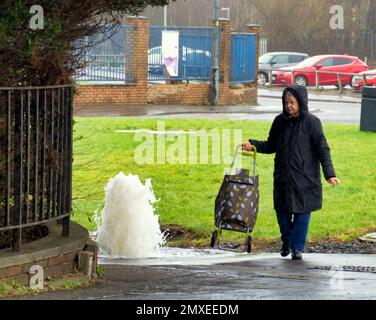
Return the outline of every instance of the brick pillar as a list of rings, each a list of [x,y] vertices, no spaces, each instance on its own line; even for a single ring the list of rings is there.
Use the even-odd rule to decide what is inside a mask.
[[[224,105],[229,104],[229,84],[231,77],[231,49],[232,51],[231,44],[231,20],[223,18],[219,19],[219,24],[221,32],[220,37],[220,42],[219,65],[220,78],[219,93],[219,105]]]
[[[219,21],[221,31],[220,40],[219,66],[220,74],[220,78],[221,76],[220,82],[224,84],[228,84],[230,80],[231,74],[231,21],[228,19],[223,19],[222,17]]]
[[[149,38],[149,20],[144,17],[127,17],[127,24],[136,26],[135,27],[133,57],[134,78],[135,77],[136,86],[143,87],[147,92],[148,78],[148,60]],[[145,96],[145,103],[146,101],[146,95]]]
[[[248,33],[252,33],[256,35],[256,49],[255,66],[254,71],[255,69],[255,74],[254,78],[256,83],[257,83],[258,74],[259,70],[258,65],[259,56],[260,48],[260,26],[255,24],[250,24],[246,26],[246,32]]]

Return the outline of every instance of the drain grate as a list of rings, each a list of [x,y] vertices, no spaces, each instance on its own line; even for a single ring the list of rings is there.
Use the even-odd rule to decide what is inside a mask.
[[[340,266],[336,265],[338,266],[317,266],[307,268],[309,269],[316,269],[325,270],[342,271],[355,272],[359,272],[376,273],[376,267],[366,266]]]

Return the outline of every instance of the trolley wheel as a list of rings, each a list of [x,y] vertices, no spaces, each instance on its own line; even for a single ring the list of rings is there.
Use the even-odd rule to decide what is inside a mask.
[[[252,249],[252,237],[250,236],[248,236],[246,240],[246,249],[247,253],[251,253]]]
[[[210,246],[212,249],[215,245],[217,240],[218,234],[217,230],[216,232],[215,230],[212,234],[212,236]]]

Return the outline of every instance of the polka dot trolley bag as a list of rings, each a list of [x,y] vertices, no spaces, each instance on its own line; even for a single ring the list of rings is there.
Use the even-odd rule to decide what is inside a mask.
[[[232,172],[237,155],[253,158],[253,175],[250,177],[248,169],[236,169],[234,174],[226,174],[224,178],[218,194],[215,200],[215,226],[218,228],[213,232],[211,242],[211,247],[215,247],[222,248],[219,241],[222,236],[222,230],[227,230],[246,233],[245,248],[249,254],[251,251],[251,244],[252,240],[251,233],[253,230],[256,222],[259,206],[259,192],[258,187],[259,183],[259,179],[256,173],[256,157],[257,151],[254,146],[251,152],[241,151],[241,144],[236,149],[231,166]]]

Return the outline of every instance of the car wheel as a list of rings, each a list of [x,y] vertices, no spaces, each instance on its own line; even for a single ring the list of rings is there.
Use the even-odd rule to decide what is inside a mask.
[[[306,87],[308,83],[307,78],[301,75],[300,75],[296,77],[295,80],[295,84],[298,85]]]
[[[264,85],[268,82],[268,78],[266,74],[261,72],[261,73],[258,74],[258,85],[264,86],[262,85]]]

